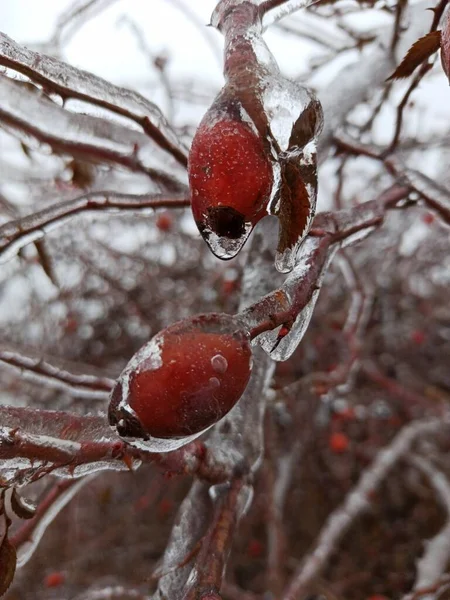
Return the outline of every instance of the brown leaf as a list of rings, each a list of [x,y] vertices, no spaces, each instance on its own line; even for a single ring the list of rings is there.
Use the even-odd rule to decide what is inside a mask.
[[[409,77],[413,73],[415,69],[439,49],[441,40],[441,31],[433,31],[416,41],[411,47],[395,71],[387,80],[387,81]]]
[[[0,548],[0,596],[6,593],[13,580],[16,567],[16,551],[9,541],[7,537],[5,537]]]
[[[282,164],[282,179],[279,209],[277,215],[279,219],[279,237],[277,250],[279,254],[283,254],[286,250],[294,248],[305,232],[312,210],[310,198],[308,194],[304,179],[305,173],[301,173],[301,168],[297,161],[291,161],[289,160]],[[316,184],[312,177],[307,183]]]
[[[441,39],[441,61],[443,69],[450,81],[450,9],[447,13],[446,21],[442,30]]]
[[[29,501],[23,498],[17,493],[16,489],[13,489],[11,499],[11,505],[12,509],[16,515],[20,518],[25,519],[30,519],[34,517],[36,512],[36,506]]]

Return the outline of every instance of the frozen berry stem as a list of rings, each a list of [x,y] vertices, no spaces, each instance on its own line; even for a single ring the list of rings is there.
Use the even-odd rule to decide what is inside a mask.
[[[407,195],[409,191],[407,187],[395,186],[388,190],[377,199],[355,207],[351,212],[344,210],[333,213],[322,213],[316,216],[308,237],[309,245],[305,242],[305,256],[303,261],[286,280],[282,287],[274,291],[247,308],[239,315],[249,326],[251,340],[264,333],[285,325],[289,328],[314,295],[318,293],[324,273],[336,249],[343,243],[355,236],[355,241],[359,241],[361,234],[369,233],[383,223],[387,209],[394,209]]]

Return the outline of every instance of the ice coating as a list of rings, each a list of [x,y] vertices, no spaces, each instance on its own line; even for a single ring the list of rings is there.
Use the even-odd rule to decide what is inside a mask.
[[[316,280],[315,288],[309,301],[299,313],[296,318],[289,332],[280,342],[274,350],[274,345],[277,340],[278,330],[268,331],[257,338],[258,342],[267,353],[276,361],[285,361],[291,356],[298,346],[307,330],[318,298],[322,281],[336,251],[338,247],[332,247],[329,251]],[[286,280],[283,288],[290,294],[294,288],[299,287],[301,281],[307,277],[310,266],[314,261],[308,261],[308,257],[312,254],[319,243],[318,239],[308,238],[304,245],[300,254],[300,261]]]
[[[127,442],[137,447],[155,452],[173,451],[199,436],[223,417],[239,399],[246,388],[251,373],[251,350],[247,335],[237,320],[225,314],[209,314],[191,318],[177,323],[160,332],[133,357],[119,378],[112,392],[109,410],[109,421]]]
[[[127,399],[129,395],[129,387],[131,374],[143,370],[158,370],[162,365],[162,360],[161,356],[163,343],[164,340],[160,337],[157,336],[153,338],[134,355],[120,375],[122,383],[122,397],[120,405],[120,408],[132,412],[127,402]]]
[[[323,125],[323,115],[320,103],[310,90],[282,76],[274,58],[262,37],[262,28],[258,6],[246,1],[231,0],[220,2],[213,14],[211,23],[225,35],[225,50],[224,71],[226,83],[202,121],[195,135],[189,156],[189,175],[194,219],[210,250],[218,257],[224,259],[232,258],[240,251],[257,223],[268,214],[276,215],[280,222],[278,245],[275,266],[281,272],[289,272],[294,267],[298,250],[309,230],[315,211],[317,191],[316,143]]]
[[[83,487],[92,480],[92,477],[86,477],[78,480],[62,494],[57,499],[50,507],[39,521],[29,538],[19,547],[17,555],[17,567],[23,567],[30,559],[40,542],[47,528],[61,511],[72,499],[78,492]]]
[[[81,71],[55,58],[38,53],[23,47],[3,33],[0,33],[0,52],[3,57],[7,58],[17,71],[25,73],[30,68],[44,80],[65,93],[64,95],[70,96],[69,92],[81,98],[89,98],[90,102],[103,106],[107,106],[122,115],[144,124],[144,128],[151,133],[154,128],[164,132],[163,140],[159,135],[157,142],[160,146],[173,152],[179,161],[183,162],[186,150],[158,107],[136,92],[116,86],[99,77],[85,71]]]
[[[218,355],[213,356],[211,360],[211,363],[214,371],[218,373],[223,374],[227,371],[228,365],[228,363],[225,357],[220,354],[216,354]]]

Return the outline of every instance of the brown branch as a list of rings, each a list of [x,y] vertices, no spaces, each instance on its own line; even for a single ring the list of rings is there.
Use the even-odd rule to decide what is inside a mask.
[[[160,169],[154,169],[151,165],[158,153],[156,148],[144,133],[127,128],[115,122],[85,114],[69,112],[40,94],[38,90],[33,90],[5,76],[0,76],[0,121],[26,135],[31,136],[43,144],[48,144],[55,152],[64,153],[95,161],[104,161],[124,166],[132,171],[144,173],[170,191],[180,191],[184,184],[171,174]],[[32,121],[29,115],[34,115]]]
[[[265,15],[268,12],[276,8],[281,8],[281,10],[275,18],[277,20],[286,16],[302,8],[304,8],[318,2],[318,0],[264,0],[259,6],[259,12],[261,16]],[[287,5],[283,11],[282,6]]]
[[[379,452],[372,463],[363,473],[357,484],[344,500],[343,504],[330,514],[320,533],[313,549],[297,570],[281,600],[296,600],[306,594],[325,566],[329,558],[345,534],[358,516],[369,508],[375,492],[399,460],[406,456],[412,445],[417,439],[426,435],[434,435],[438,432],[447,429],[450,424],[448,419],[439,419],[414,421],[404,427],[388,446]]]
[[[67,10],[59,17],[56,24],[55,31],[49,42],[49,46],[55,46],[59,48],[62,44],[67,42],[74,34],[77,30],[83,26],[85,22],[92,18],[94,12],[99,13],[107,8],[117,0],[79,0],[72,3]],[[64,35],[64,31],[67,27],[71,27],[71,31]],[[60,41],[64,36],[64,42]]]
[[[391,51],[392,53],[395,49],[399,40],[401,32],[401,23],[404,11],[408,0],[399,0],[396,7],[396,11],[395,16],[393,33],[391,43]]]
[[[377,152],[374,148],[360,143],[352,139],[347,135],[340,135],[334,139],[339,149],[356,156],[365,156],[377,161],[382,162],[387,171],[399,182],[397,187],[406,186],[409,188],[406,192],[415,192],[419,194],[421,198],[428,207],[437,213],[446,224],[450,224],[450,191],[435,182],[422,173],[414,169],[410,169],[395,157],[387,157],[383,154]]]
[[[366,361],[362,364],[361,369],[368,378],[373,382],[384,389],[390,396],[401,401],[403,410],[405,410],[409,413],[411,412],[411,408],[416,407],[429,410],[429,402],[426,397],[419,394],[407,388],[399,382],[383,374],[376,366],[373,362]]]
[[[216,490],[220,497],[216,502],[214,517],[208,533],[203,542],[194,567],[195,580],[191,588],[183,598],[187,600],[215,599],[220,600],[219,594],[227,561],[231,548],[234,533],[241,511],[241,503],[246,501],[241,497],[247,493],[243,479],[234,479],[225,490]]]
[[[393,186],[380,195],[378,199],[366,202],[351,209],[346,209],[332,213],[321,213],[315,217],[311,230],[300,251],[304,254],[299,256],[298,266],[286,280],[282,287],[272,292],[247,308],[238,316],[248,323],[251,340],[265,332],[274,330],[281,325],[291,326],[300,313],[308,304],[320,288],[321,280],[338,245],[345,241],[347,245],[353,236],[355,243],[382,224],[387,210],[396,207],[409,191],[407,187]]]
[[[182,208],[190,205],[189,199],[185,193],[174,194],[170,196],[163,194],[152,194],[134,195],[105,191],[87,193],[76,198],[58,203],[50,207],[0,226],[0,261],[6,260],[27,244],[43,237],[50,226],[61,225],[68,219],[79,214],[96,211],[106,212],[119,210],[126,211],[137,211],[146,209],[169,208]]]
[[[96,397],[100,391],[100,397],[103,397],[110,392],[114,384],[114,380],[107,377],[98,376],[87,374],[81,374],[68,371],[66,367],[50,363],[40,357],[26,355],[21,352],[6,348],[0,347],[0,361],[6,365],[37,376],[35,379],[41,379],[46,383],[57,389],[69,390],[72,394],[76,395]]]
[[[112,84],[103,79],[85,71],[80,70],[54,58],[26,49],[4,34],[0,32],[0,64],[21,73],[42,86],[48,91],[56,93],[64,100],[71,98],[81,100],[107,109],[115,113],[123,116],[139,124],[147,135],[161,148],[172,155],[183,167],[187,166],[187,151],[174,132],[158,107],[136,92]]]
[[[388,147],[384,150],[383,155],[385,157],[393,153],[397,147],[400,137],[403,121],[404,110],[412,93],[417,87],[424,76],[432,69],[433,65],[432,63],[424,63],[419,69],[402,98],[397,108],[396,115],[396,124],[392,140]]]

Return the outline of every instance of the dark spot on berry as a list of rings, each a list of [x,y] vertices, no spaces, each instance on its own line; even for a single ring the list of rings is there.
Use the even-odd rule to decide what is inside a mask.
[[[208,220],[211,230],[215,232],[220,237],[225,237],[231,239],[239,239],[245,234],[245,219],[243,215],[232,207],[224,206],[220,206],[218,207],[212,207],[208,209]]]

